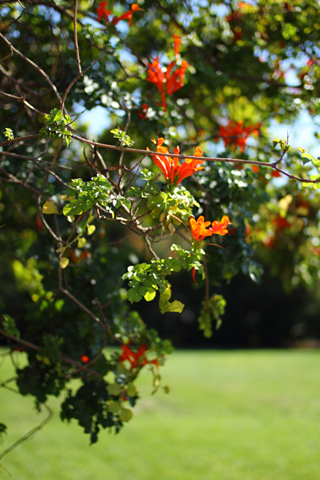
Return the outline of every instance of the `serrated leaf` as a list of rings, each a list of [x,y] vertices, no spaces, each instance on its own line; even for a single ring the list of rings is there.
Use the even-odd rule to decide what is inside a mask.
[[[42,207],[42,212],[45,214],[57,214],[59,213],[57,207],[53,201],[49,200],[50,201],[46,201]]]
[[[78,239],[77,247],[81,249],[82,248],[84,247],[86,243],[86,239],[83,237],[82,237]]]
[[[96,226],[94,225],[88,225],[87,228],[87,233],[88,235],[92,235],[96,229]]]
[[[60,260],[60,267],[63,269],[67,268],[67,267],[69,263],[69,259],[65,257],[61,257]]]

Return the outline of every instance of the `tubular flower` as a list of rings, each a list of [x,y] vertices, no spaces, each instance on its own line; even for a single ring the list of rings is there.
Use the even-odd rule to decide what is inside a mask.
[[[159,57],[157,57],[153,60],[152,64],[148,63],[148,78],[145,80],[155,84],[161,94],[163,108],[166,111],[165,91],[164,86],[165,82],[165,78],[164,74],[161,69],[159,61]]]
[[[178,185],[181,181],[195,173],[197,171],[204,169],[204,167],[199,167],[200,164],[204,163],[204,160],[189,159],[187,158],[183,164],[181,166],[178,172],[178,179],[177,183]],[[199,146],[197,146],[193,155],[193,156],[197,156],[201,157],[203,153],[203,152]]]
[[[167,80],[166,87],[168,95],[171,95],[176,91],[183,87],[183,81],[188,65],[187,61],[183,60],[180,67],[175,70],[170,76],[170,74],[174,65],[174,62],[171,62],[166,73],[166,78]]]
[[[192,217],[190,217],[189,222],[191,230],[192,235],[195,241],[199,241],[203,240],[206,236],[211,236],[212,232],[208,229],[206,228],[212,223],[209,221],[204,222],[204,218],[205,217],[201,216],[197,219],[197,221]]]
[[[112,24],[116,25],[119,21],[124,20],[129,20],[129,26],[133,25],[132,24],[132,20],[133,12],[137,11],[138,10],[143,10],[138,5],[134,3],[131,7],[131,10],[126,11],[124,14],[119,17],[115,16],[112,21]]]
[[[107,1],[103,1],[101,2],[100,2],[99,6],[96,11],[97,11],[98,17],[98,21],[102,21],[101,20],[103,17],[107,23],[109,22],[109,18],[108,18],[111,13],[112,12],[106,9],[108,3]]]
[[[156,166],[160,168],[164,175],[166,179],[172,183],[176,182],[177,185],[183,180],[191,175],[197,171],[202,170],[204,167],[197,166],[205,162],[204,160],[186,159],[184,163],[180,165],[177,157],[171,157],[163,155],[150,154]],[[168,154],[169,152],[168,148],[162,146],[165,140],[159,137],[157,147],[157,152],[160,153]],[[196,149],[193,156],[201,156],[203,152],[200,147],[196,147]],[[178,155],[180,152],[179,146],[174,149],[174,153]],[[148,146],[146,150],[149,150]]]
[[[229,216],[223,216],[220,222],[218,221],[216,221],[212,222],[212,226],[208,229],[212,234],[225,235],[229,232],[228,231],[227,226],[231,223],[228,217]]]
[[[247,140],[250,134],[259,135],[259,129],[262,124],[253,125],[251,124],[246,127],[243,126],[244,121],[239,122],[230,120],[227,126],[220,126],[218,136],[222,138],[226,148],[230,145],[234,149],[238,146],[241,152],[244,152]]]
[[[188,67],[187,61],[182,61],[181,66],[177,68],[172,72],[175,65],[174,61],[171,62],[168,67],[165,76],[160,66],[159,57],[156,57],[151,64],[148,62],[148,76],[146,80],[156,85],[161,95],[163,108],[166,112],[167,107],[166,106],[165,93],[171,95],[181,88],[183,87],[183,82],[186,70]]]
[[[174,42],[174,52],[177,59],[180,57],[180,45],[182,41],[180,37],[176,34],[173,34]]]

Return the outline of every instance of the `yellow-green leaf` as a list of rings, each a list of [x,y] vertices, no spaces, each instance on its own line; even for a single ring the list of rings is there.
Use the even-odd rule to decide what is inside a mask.
[[[94,225],[88,225],[87,230],[88,235],[89,235],[93,234],[96,229],[96,226]]]
[[[145,300],[149,302],[150,301],[151,301],[155,298],[156,294],[156,291],[152,289],[152,291],[148,291],[144,296]]]
[[[110,413],[114,413],[118,411],[121,407],[121,403],[119,402],[113,402],[108,405],[107,409]]]
[[[78,248],[82,248],[84,247],[86,243],[86,239],[84,237],[80,237],[82,238],[79,238],[77,245]]]
[[[133,414],[131,410],[127,409],[122,409],[122,410],[119,416],[120,421],[127,422],[132,418]]]
[[[50,201],[46,201],[42,207],[42,212],[45,214],[57,214],[59,213],[57,207],[53,201],[49,200]]]
[[[137,393],[136,388],[133,384],[129,385],[127,389],[127,393],[130,397],[134,397],[136,394]]]
[[[60,266],[63,270],[64,269],[68,266],[69,262],[69,259],[65,257],[61,257],[60,260]]]
[[[172,312],[175,313],[180,313],[182,312],[184,308],[184,304],[179,301],[176,300],[170,303],[169,301],[165,308],[160,312],[162,313]]]
[[[163,314],[169,312],[181,313],[183,310],[184,306],[185,305],[178,301],[170,302],[169,301],[171,297],[171,291],[170,284],[168,284],[165,290],[160,296],[159,303],[159,307],[161,314]]]
[[[114,395],[116,396],[120,394],[122,389],[121,385],[117,384],[110,384],[107,386],[107,390],[110,395]]]

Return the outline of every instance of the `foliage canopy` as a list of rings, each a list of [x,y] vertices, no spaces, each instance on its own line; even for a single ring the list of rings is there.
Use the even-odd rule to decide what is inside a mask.
[[[33,0],[26,3],[6,1],[1,3],[0,63],[3,136],[0,155],[1,246],[0,291],[1,320],[0,333],[6,337],[12,358],[16,349],[26,349],[28,365],[16,368],[18,392],[34,396],[38,409],[51,396],[67,392],[61,406],[61,420],[76,419],[94,444],[101,428],[113,428],[117,433],[132,416],[131,408],[139,398],[134,382],[143,366],[151,370],[155,392],[161,385],[159,369],[172,351],[172,344],[147,326],[131,304],[147,301],[158,303],[161,313],[183,311],[184,304],[177,300],[169,282],[172,275],[184,268],[198,287],[206,287],[198,326],[210,337],[213,324],[219,326],[226,302],[214,289],[241,272],[257,282],[263,270],[253,252],[258,251],[289,290],[298,284],[312,285],[319,273],[318,187],[320,183],[320,162],[303,149],[291,149],[288,139],[273,139],[267,134],[271,121],[292,122],[305,110],[316,119],[319,113],[320,25],[318,2],[304,0],[212,1],[140,0],[136,5],[129,2],[56,1]],[[108,115],[108,127],[96,138],[81,120],[82,113],[101,106]],[[106,344],[118,346],[109,358],[103,351]],[[71,379],[81,379],[79,390],[69,388]]]

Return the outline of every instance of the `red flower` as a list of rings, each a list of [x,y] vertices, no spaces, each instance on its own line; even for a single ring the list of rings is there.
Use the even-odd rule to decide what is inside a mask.
[[[137,110],[137,112],[138,116],[142,119],[145,119],[146,118],[149,107],[149,105],[148,104],[145,104],[141,105],[141,110]]]
[[[171,62],[167,70],[166,75],[166,87],[168,95],[171,95],[181,88],[183,87],[183,81],[188,64],[187,61],[183,60],[180,67],[178,68],[171,74],[172,69],[174,65],[174,62]]]
[[[90,258],[91,256],[90,252],[87,250],[85,250],[81,253],[80,258],[82,260],[88,257]]]
[[[183,87],[183,82],[185,74],[188,64],[186,61],[182,61],[181,66],[177,68],[172,72],[175,65],[174,61],[171,62],[168,67],[165,76],[160,66],[159,57],[156,57],[151,64],[148,62],[148,76],[146,80],[153,83],[157,86],[159,92],[161,93],[162,105],[166,112],[167,106],[166,108],[165,91],[169,95],[171,95],[181,88]]]
[[[42,224],[41,222],[39,213],[37,213],[36,220],[36,224],[38,232],[40,232],[42,229]]]
[[[150,154],[156,166],[160,168],[166,178],[172,183],[176,182],[177,185],[183,180],[191,175],[197,171],[201,170],[205,167],[199,167],[200,164],[204,163],[204,160],[190,159],[186,158],[184,163],[180,165],[177,157],[170,157],[163,155]],[[166,154],[169,153],[168,148],[162,146],[165,140],[159,137],[157,147],[157,152]],[[203,152],[200,147],[196,147],[195,151],[193,156],[201,156]],[[179,154],[180,150],[178,146],[174,150],[174,154]],[[148,146],[146,150],[149,150]]]
[[[173,33],[174,43],[174,49],[175,55],[177,59],[180,57],[180,45],[182,41],[181,39],[178,35],[174,34]]]
[[[107,23],[109,22],[109,18],[108,18],[111,13],[112,12],[106,9],[108,3],[107,1],[103,1],[101,2],[100,2],[99,6],[96,11],[97,11],[98,17],[98,21],[102,21],[101,20],[103,17]]]
[[[82,362],[86,363],[89,362],[89,357],[85,355],[82,355],[81,358]]]
[[[145,357],[145,353],[147,349],[145,344],[143,344],[138,350],[137,352],[133,352],[128,345],[122,345],[121,347],[123,352],[122,353],[119,360],[121,362],[128,360],[130,363],[132,368],[139,366],[143,367],[144,365],[148,364],[148,360]]]
[[[74,262],[75,263],[77,264],[79,260],[75,253],[72,249],[68,249],[67,251],[70,255],[72,259]]]
[[[212,222],[212,227],[209,228],[209,230],[213,233],[211,234],[225,235],[228,233],[227,226],[231,223],[228,217],[229,216],[223,216],[221,220],[221,222],[217,221]]]
[[[234,149],[238,146],[241,152],[243,152],[245,148],[247,139],[251,133],[252,134],[259,135],[259,129],[262,124],[253,125],[251,124],[246,127],[243,127],[244,121],[239,122],[230,120],[227,126],[220,126],[218,134],[219,137],[222,137],[226,148],[230,145]]]
[[[260,168],[258,165],[252,165],[252,167],[251,167],[253,172],[255,173],[259,172]]]
[[[276,229],[277,231],[281,231],[291,226],[291,223],[286,220],[286,218],[281,217],[280,214],[277,214],[276,218],[271,222],[276,225]]]
[[[165,78],[164,74],[161,69],[159,61],[159,57],[157,57],[153,60],[152,64],[148,63],[148,78],[145,80],[155,84],[161,94],[163,108],[166,112],[165,90],[164,89]]]
[[[143,10],[137,4],[133,4],[132,3],[131,10],[126,11],[124,14],[119,17],[115,16],[112,21],[111,23],[115,25],[120,21],[123,20],[129,20],[129,26],[133,25],[132,24],[132,20],[133,12],[137,11],[138,10]]]
[[[279,171],[275,170],[273,170],[271,174],[271,176],[276,178],[281,177],[281,175]]]

